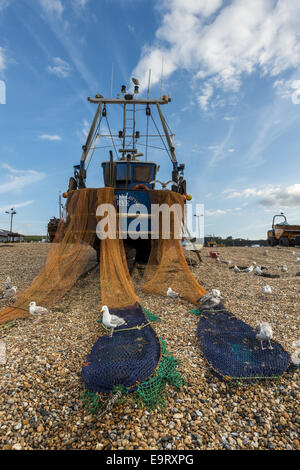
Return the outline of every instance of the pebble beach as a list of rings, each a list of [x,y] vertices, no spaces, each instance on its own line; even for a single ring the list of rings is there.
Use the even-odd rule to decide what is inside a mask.
[[[187,384],[179,391],[168,385],[165,410],[148,411],[132,403],[120,404],[101,417],[88,414],[81,399],[84,388],[81,378],[81,367],[97,338],[105,333],[97,321],[100,316],[99,269],[95,268],[77,281],[74,287],[45,315],[16,321],[8,327],[0,326],[0,340],[6,344],[6,363],[0,366],[0,449],[40,450],[77,449],[102,450],[250,450],[264,449],[275,450],[300,450],[300,390],[299,369],[291,370],[278,379],[232,386],[217,379],[209,370],[197,341],[196,331],[198,319],[188,311],[195,306],[183,300],[145,294],[140,287],[140,280],[137,270],[133,274],[135,289],[142,305],[161,318],[161,322],[152,324],[153,329],[167,342],[167,348],[180,362],[179,369]],[[190,267],[196,278],[207,290],[215,288],[221,291],[223,304],[237,317],[254,327],[264,320],[272,325],[275,340],[292,354],[292,342],[300,338],[300,277],[295,276],[300,267],[293,248],[277,248],[223,247],[217,249],[222,259],[232,261],[231,265],[249,266],[254,262],[268,268],[267,272],[281,276],[277,278],[266,279],[252,273],[235,273],[229,266],[209,257],[210,247],[201,251],[203,262]],[[4,289],[5,278],[9,275],[20,291],[27,288],[44,265],[50,245],[46,243],[0,245],[0,292]],[[267,284],[272,287],[272,294],[264,295],[261,289]],[[10,300],[0,300],[0,310],[10,304]],[[287,272],[280,271],[283,264],[289,268]]]

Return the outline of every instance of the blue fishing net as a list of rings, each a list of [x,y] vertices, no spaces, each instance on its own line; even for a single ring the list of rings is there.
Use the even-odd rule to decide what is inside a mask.
[[[280,344],[273,340],[271,342],[272,349],[266,349],[262,350],[260,341],[256,339],[256,331],[244,322],[238,319],[232,314],[220,303],[217,307],[207,310],[192,311],[200,316],[198,326],[197,333],[202,351],[209,365],[220,378],[243,380],[244,379],[261,379],[281,376],[288,369],[290,362],[290,356],[283,348]],[[264,348],[268,348],[268,343],[264,343]]]
[[[82,368],[82,378],[88,390],[100,393],[110,393],[117,386],[121,385],[133,392],[139,384],[149,378],[155,370],[160,360],[161,354],[161,348],[159,339],[150,324],[140,304],[136,304],[125,308],[110,309],[110,313],[118,316],[124,319],[128,323],[115,329],[112,338],[107,335],[100,337],[94,345],[85,363]]]

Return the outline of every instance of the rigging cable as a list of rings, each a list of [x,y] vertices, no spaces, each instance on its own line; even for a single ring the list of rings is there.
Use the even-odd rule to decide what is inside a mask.
[[[147,121],[146,136],[146,154],[145,158],[147,162],[148,150],[148,137],[149,121],[149,115],[147,115]]]
[[[161,139],[165,149],[169,156],[172,163],[172,158],[168,149],[166,146],[166,145],[158,128],[153,118],[152,114],[151,113],[151,117],[154,124],[159,135]]]
[[[119,160],[118,154],[116,148],[113,136],[111,132],[110,126],[106,115],[105,117],[106,121],[109,131],[109,133],[111,137],[112,143],[113,141],[113,146],[115,151],[117,160]]]

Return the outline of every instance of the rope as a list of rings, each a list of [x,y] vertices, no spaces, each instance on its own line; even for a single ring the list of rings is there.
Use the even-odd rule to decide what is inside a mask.
[[[117,330],[113,329],[114,331],[114,333],[119,332],[121,332],[135,330],[137,329],[138,330],[142,329],[150,325],[150,322],[146,323],[148,324],[144,324],[129,328],[124,328]],[[103,324],[101,319],[100,319],[96,322],[100,323],[100,324],[107,332],[111,330],[111,329],[108,328]]]
[[[165,143],[159,130],[156,124],[152,115],[151,113],[151,117],[153,122],[160,137],[167,153],[168,153],[170,159],[172,162],[172,159],[169,151],[166,145],[165,144]]]
[[[115,144],[112,133],[111,132],[110,126],[108,121],[107,116],[105,117],[106,121],[109,131],[113,145],[116,155],[117,159],[119,159]]]

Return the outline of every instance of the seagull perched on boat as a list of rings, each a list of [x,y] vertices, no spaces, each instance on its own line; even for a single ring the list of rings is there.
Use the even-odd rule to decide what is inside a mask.
[[[261,343],[261,348],[262,350],[269,349],[274,349],[271,345],[271,340],[273,336],[273,331],[271,325],[266,322],[262,322],[257,326],[256,331],[257,332],[256,337]],[[267,341],[269,344],[269,348],[264,348],[263,345],[263,341]]]
[[[36,305],[36,302],[32,301],[29,305],[29,313],[32,315],[39,315],[48,313],[48,310],[46,308],[39,306]]]
[[[159,181],[161,180],[154,180],[149,183],[150,184],[155,184],[157,183],[161,185],[162,187],[162,189],[167,189],[167,186],[172,183],[172,185],[178,186],[178,183],[175,182],[171,180],[167,182],[164,182],[166,183]]]
[[[110,337],[112,337],[114,328],[127,324],[125,320],[115,315],[111,315],[107,306],[105,304],[100,311],[104,314],[103,315],[102,321],[104,326],[112,330],[111,331]]]
[[[5,290],[11,289],[13,286],[10,276],[7,276],[5,283]]]
[[[172,289],[170,286],[167,290],[167,296],[173,298],[171,299],[175,299],[179,297],[179,294],[173,290]]]
[[[3,293],[2,291],[1,297],[2,299],[6,299],[11,298],[15,296],[17,291],[17,287],[15,286],[14,286],[9,289],[6,289]]]
[[[205,294],[200,300],[201,306],[203,309],[207,309],[212,308],[216,306],[220,303],[221,299],[221,294],[219,290],[215,289],[214,289],[209,293]]]

